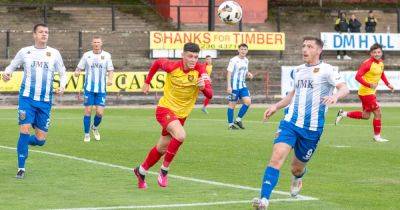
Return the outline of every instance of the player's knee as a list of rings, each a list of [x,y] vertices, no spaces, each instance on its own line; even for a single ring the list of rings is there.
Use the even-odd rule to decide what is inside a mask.
[[[184,132],[180,132],[175,135],[175,139],[181,142],[183,142],[184,141],[186,137],[186,133]]]
[[[303,174],[304,170],[304,169],[303,167],[299,167],[295,166],[292,165],[291,173],[295,176],[299,177],[300,176]]]
[[[282,161],[278,158],[271,158],[271,160],[269,162],[269,166],[270,166],[276,169],[280,169],[282,164]]]
[[[30,126],[31,125],[21,125],[20,128],[20,133],[27,134],[31,133],[29,132]]]

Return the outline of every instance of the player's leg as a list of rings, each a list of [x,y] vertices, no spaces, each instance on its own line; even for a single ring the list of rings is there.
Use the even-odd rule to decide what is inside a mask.
[[[369,119],[371,110],[370,104],[371,104],[370,100],[371,100],[369,96],[359,96],[360,100],[361,100],[362,104],[363,111],[358,111],[360,110],[347,112],[342,109],[339,110],[335,121],[335,125],[339,124],[340,121],[345,117],[355,119],[365,119],[363,120]]]
[[[246,88],[242,88],[240,91],[240,96],[239,96],[242,100],[243,103],[239,111],[238,116],[235,121],[235,126],[236,124],[239,128],[244,129],[243,122],[242,124],[242,119],[245,115],[248,109],[251,104],[251,100],[249,90]]]
[[[294,156],[292,160],[291,169],[292,174],[291,187],[291,196],[295,197],[299,194],[302,187],[302,178],[306,172],[306,163],[310,160],[316,149],[322,133],[322,131],[312,131],[297,127],[296,132],[299,136],[294,147]]]
[[[238,97],[238,90],[233,90],[231,94],[228,97],[228,106],[227,113],[228,127],[229,125],[228,129],[232,130],[236,130],[238,129],[234,124],[234,110],[236,106],[237,102],[239,98]]]
[[[207,107],[210,101],[210,99],[206,97],[205,98],[203,104],[203,105],[202,109],[203,113],[208,114]]]
[[[295,143],[297,138],[297,136],[293,128],[294,126],[285,121],[281,121],[277,134],[277,138],[275,139],[272,154],[269,162],[265,170],[263,179],[262,181],[260,198],[253,199],[253,207],[260,209],[264,209],[268,206],[269,202],[268,201],[270,198],[272,191],[278,182],[280,173],[280,169],[287,157]]]
[[[104,105],[103,105],[96,103],[96,113],[94,118],[94,122],[92,128],[93,134],[95,138],[95,140],[99,141],[101,137],[99,131],[99,126],[102,120],[102,119],[104,112]]]
[[[379,107],[373,111],[374,116],[373,121],[374,136],[374,140],[378,142],[385,142],[389,141],[389,140],[382,138],[380,134],[381,134],[381,116],[382,118],[381,112],[381,108]]]
[[[84,96],[84,115],[83,119],[84,135],[84,142],[90,142],[90,132],[91,118],[92,108],[94,104],[94,94],[90,92],[85,91]]]
[[[138,179],[138,188],[143,189],[147,188],[147,185],[145,181],[145,177],[147,173],[148,170],[158,162],[161,157],[165,154],[166,150],[171,139],[171,136],[165,132],[160,137],[157,144],[150,150],[142,164],[138,167],[134,169],[134,172]]]
[[[19,137],[17,145],[17,151],[18,169],[16,177],[20,179],[24,178],[25,174],[25,164],[27,157],[28,159],[28,154],[30,135],[30,130],[31,126],[34,122],[35,115],[35,111],[34,107],[32,107],[31,101],[29,98],[21,97],[19,98],[18,107],[18,113],[19,127],[20,125],[19,132]]]

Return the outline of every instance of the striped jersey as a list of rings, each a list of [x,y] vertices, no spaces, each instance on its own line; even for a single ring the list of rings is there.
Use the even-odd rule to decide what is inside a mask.
[[[113,64],[111,58],[111,54],[105,51],[100,51],[102,53],[96,54],[92,51],[87,51],[82,57],[77,67],[80,69],[85,70],[85,75],[84,90],[89,92],[100,93],[106,93],[106,80],[107,72],[114,70]]]
[[[293,124],[298,127],[313,131],[322,130],[325,122],[325,114],[328,108],[326,105],[322,103],[323,97],[332,95],[335,88],[339,83],[344,83],[344,81],[337,70],[336,70],[329,64],[321,62],[319,64],[311,66],[306,64],[301,65],[295,68],[294,75],[294,96],[285,115],[284,120]]]
[[[231,83],[232,90],[236,90],[241,89],[247,87],[246,84],[246,78],[248,71],[248,66],[249,62],[247,58],[246,57],[242,59],[238,56],[234,56],[236,57],[231,58],[228,66],[227,71],[231,72],[231,79],[230,83]]]
[[[9,66],[6,67],[5,72],[10,74],[22,65],[24,72],[19,94],[21,96],[28,97],[36,101],[51,102],[53,93],[53,80],[55,72],[58,72],[60,77],[60,87],[65,88],[66,82],[66,70],[61,56],[58,50],[55,49],[48,46],[45,48],[37,48],[33,46],[25,47],[19,50],[15,57],[11,62]]]

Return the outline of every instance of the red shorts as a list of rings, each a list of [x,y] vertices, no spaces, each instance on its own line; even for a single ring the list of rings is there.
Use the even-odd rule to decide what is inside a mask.
[[[364,111],[371,112],[372,112],[379,108],[379,105],[377,101],[375,93],[371,95],[367,95],[363,96],[359,95],[359,97],[362,103],[362,107]]]
[[[184,125],[186,118],[178,118],[170,109],[163,107],[157,106],[156,111],[156,118],[162,127],[162,135],[165,136],[169,135],[169,133],[166,129],[169,123],[175,120],[179,120],[182,126]]]

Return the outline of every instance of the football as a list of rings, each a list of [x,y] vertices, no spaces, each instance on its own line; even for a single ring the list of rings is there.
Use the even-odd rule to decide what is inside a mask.
[[[219,17],[224,23],[229,24],[235,24],[239,22],[242,18],[242,9],[240,5],[237,2],[233,1],[225,1],[219,6],[218,11],[218,15]]]

